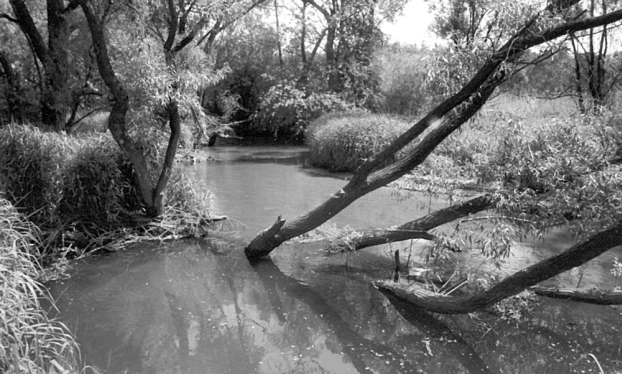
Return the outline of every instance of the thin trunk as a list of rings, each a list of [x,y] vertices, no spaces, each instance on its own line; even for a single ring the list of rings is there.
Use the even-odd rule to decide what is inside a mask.
[[[530,288],[530,291],[532,291],[538,295],[546,297],[587,303],[601,305],[622,305],[622,290],[615,290],[604,292],[593,290],[569,289],[563,289],[547,287],[535,286]]]
[[[175,155],[178,147],[181,130],[181,123],[178,104],[177,102],[173,100],[169,104],[167,108],[169,119],[169,126],[171,131],[164,161],[158,182],[153,193],[154,199],[153,205],[149,211],[147,212],[149,216],[155,217],[160,216],[163,212],[163,196],[174,166]]]
[[[582,80],[581,67],[581,62],[578,50],[576,44],[577,42],[576,37],[574,34],[570,36],[571,45],[573,50],[574,61],[575,65],[575,87],[578,99],[578,104],[580,112],[583,114],[587,113],[584,101],[583,92]]]
[[[279,20],[279,16],[277,0],[274,0],[275,19],[276,23],[277,41],[277,45],[279,62],[279,66],[282,68],[284,64],[283,59],[282,49],[281,42],[281,34]]]
[[[20,93],[21,89],[19,79],[16,73],[15,73],[4,52],[0,50],[0,75],[5,77],[8,87],[8,92],[6,96],[7,105],[9,110],[10,121],[14,121],[22,124],[25,119],[23,111],[23,106],[21,102]]]
[[[336,244],[332,245],[330,249],[354,250],[358,250],[372,246],[406,240],[417,239],[433,240],[436,237],[428,232],[439,226],[476,213],[492,208],[494,203],[492,197],[488,195],[478,197],[474,198],[460,204],[442,209],[423,217],[403,224],[398,226],[376,229],[369,229],[336,241]]]

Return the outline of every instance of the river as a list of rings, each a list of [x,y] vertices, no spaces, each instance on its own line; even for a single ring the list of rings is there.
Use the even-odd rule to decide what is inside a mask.
[[[274,251],[271,258],[251,267],[243,255],[243,245],[259,231],[272,223],[279,214],[288,219],[315,207],[344,185],[346,175],[332,175],[305,166],[303,148],[221,147],[207,150],[218,162],[200,163],[185,167],[187,173],[202,181],[216,196],[216,211],[231,218],[221,234],[201,239],[134,246],[124,251],[74,262],[70,278],[48,284],[59,310],[58,315],[76,334],[86,364],[105,373],[514,373],[599,373],[599,364],[606,373],[622,372],[621,308],[544,299],[530,305],[522,315],[483,313],[461,316],[435,316],[391,303],[370,285],[372,280],[392,277],[390,250],[401,248],[419,262],[422,243],[395,245],[336,255],[326,255],[321,244],[287,244]],[[336,225],[363,228],[400,223],[427,214],[429,199],[420,195],[401,203],[386,187],[368,195],[332,219]],[[570,235],[560,230],[550,234],[546,240],[518,243],[497,276],[509,274],[561,250],[571,243]],[[549,285],[574,286],[579,278],[583,287],[614,287],[615,279],[610,273],[611,259],[622,252],[615,249],[588,264],[548,281]],[[468,253],[455,257],[458,267],[494,270],[481,255]],[[448,202],[432,199],[432,209],[446,206]]]

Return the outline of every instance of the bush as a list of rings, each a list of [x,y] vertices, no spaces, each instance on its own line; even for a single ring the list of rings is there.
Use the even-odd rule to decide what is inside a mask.
[[[379,56],[380,63],[379,72],[381,83],[380,87],[382,100],[379,106],[379,111],[385,113],[396,114],[413,117],[418,116],[426,110],[430,105],[432,93],[428,91],[426,83],[428,71],[426,67],[426,53],[415,49],[403,48],[390,48],[381,52]]]
[[[307,143],[310,149],[310,161],[315,166],[338,172],[355,170],[367,159],[384,148],[410,127],[407,122],[385,115],[372,114],[362,111],[351,111],[347,112],[331,114],[323,116],[311,124],[307,133]]]
[[[133,179],[133,170],[122,167],[124,160],[118,146],[108,137],[95,138],[91,137],[66,162],[63,172],[63,187],[58,210],[59,216],[66,222],[87,222],[101,227],[115,226],[124,221],[130,212],[141,208],[139,191]]]
[[[36,240],[37,229],[15,210],[8,200],[0,197],[0,285],[0,372],[7,373],[76,373],[79,357],[78,346],[64,325],[49,319],[42,309],[39,301],[41,297],[48,298],[43,286],[35,280],[38,276],[40,270],[31,251]]]
[[[314,93],[307,95],[302,91],[290,85],[284,84],[277,84],[270,89],[260,104],[259,110],[253,117],[253,124],[252,129],[257,132],[267,134],[275,138],[279,138],[298,142],[302,141],[307,127],[312,121],[327,113],[351,109],[351,106],[334,94],[326,93]]]
[[[5,190],[8,199],[37,225],[51,232],[75,230],[95,237],[119,228],[132,226],[136,215],[144,210],[137,180],[131,164],[109,134],[95,134],[78,137],[70,137],[54,133],[44,133],[32,127],[11,126],[0,131],[0,184]],[[211,197],[196,193],[197,189],[192,183],[183,179],[179,172],[174,172],[168,186],[166,204],[189,214],[208,216],[211,210]],[[140,143],[146,157],[154,179],[158,177],[163,153],[159,146],[157,133],[143,133]],[[200,202],[201,198],[206,198],[206,202]],[[55,238],[49,240],[54,243]]]
[[[37,129],[30,127],[7,126],[0,131],[0,175],[1,181],[12,204],[17,208],[27,213],[30,219],[38,224],[57,222],[56,208],[59,204],[62,187],[62,174],[60,168],[63,164],[62,160],[67,153],[71,152],[72,145],[68,140],[61,141],[56,134],[42,132]]]

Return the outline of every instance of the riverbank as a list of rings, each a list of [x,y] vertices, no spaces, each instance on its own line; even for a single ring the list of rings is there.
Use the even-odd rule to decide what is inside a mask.
[[[214,219],[212,212],[213,195],[178,171],[174,171],[169,181],[163,214],[155,219],[145,217],[138,185],[131,165],[109,134],[84,134],[77,136],[46,132],[31,126],[4,126],[0,132],[0,276],[3,286],[0,290],[0,303],[3,314],[0,323],[0,373],[45,372],[77,373],[82,371],[78,346],[66,326],[49,319],[40,302],[54,304],[41,280],[53,279],[69,259],[81,258],[101,251],[115,251],[135,242],[205,235]],[[151,149],[152,161],[157,163],[159,158],[157,149]]]
[[[0,372],[9,374],[30,373],[80,373],[81,369],[78,345],[65,325],[49,318],[41,306],[41,298],[54,305],[46,289],[38,280],[43,270],[40,264],[39,248],[41,243],[38,235],[39,230],[13,207],[6,199],[0,197],[0,284],[0,309],[2,313],[2,320],[0,324]]]

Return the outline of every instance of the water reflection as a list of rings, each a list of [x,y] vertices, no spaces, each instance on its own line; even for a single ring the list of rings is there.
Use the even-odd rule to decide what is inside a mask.
[[[439,318],[393,304],[369,285],[371,280],[390,274],[390,262],[380,257],[351,255],[346,267],[343,256],[322,257],[317,246],[298,246],[251,267],[240,251],[213,250],[224,241],[209,241],[173,243],[157,247],[145,246],[101,258],[82,261],[71,279],[51,285],[51,291],[57,298],[62,318],[75,330],[87,363],[110,373],[442,373],[555,372],[578,367],[590,371],[590,364],[586,359],[572,366],[585,352],[595,353],[607,369],[620,369],[619,312],[611,308],[599,308],[590,316],[553,303],[521,325],[493,318],[466,316]]]
[[[130,250],[75,263],[73,278],[49,285],[58,302],[61,318],[75,331],[87,363],[109,373],[517,373],[598,372],[598,368],[585,354],[596,356],[606,372],[622,372],[621,311],[615,308],[546,300],[519,322],[502,320],[496,315],[433,316],[390,301],[370,286],[372,280],[392,277],[393,259],[377,249],[326,257],[317,245],[288,244],[272,254],[272,260],[251,266],[242,253],[243,244],[280,213],[289,219],[315,206],[344,185],[344,180],[302,167],[301,149],[247,149],[231,147],[214,151],[223,162],[196,165],[187,169],[213,189],[223,214],[242,221],[248,228],[235,239],[215,236],[198,241],[143,245]],[[427,198],[399,204],[388,189],[380,189],[335,217],[337,224],[359,228],[400,223],[427,214]],[[552,233],[547,243],[530,242],[519,245],[502,270],[508,274],[566,248],[571,238],[561,231]],[[608,264],[617,250],[557,279],[554,284],[573,286],[579,272],[585,272],[584,284],[611,286]],[[457,258],[458,266],[477,268],[483,259],[475,253]],[[445,202],[435,200],[432,209],[445,206]]]

